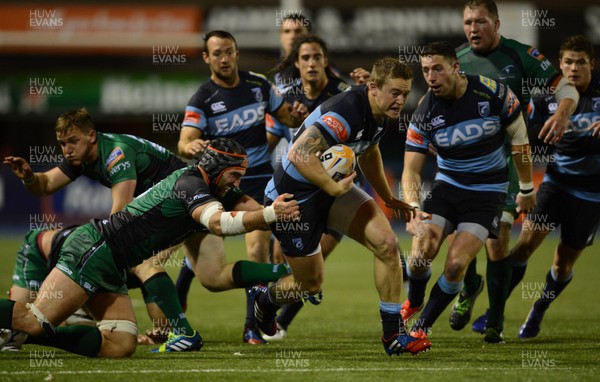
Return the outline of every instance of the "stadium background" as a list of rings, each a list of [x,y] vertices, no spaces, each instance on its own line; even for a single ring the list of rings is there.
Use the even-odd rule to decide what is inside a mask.
[[[85,106],[91,112],[100,131],[135,134],[159,143],[175,152],[183,110],[190,96],[209,76],[208,68],[200,58],[201,37],[206,30],[219,29],[230,30],[237,39],[241,55],[239,68],[265,73],[276,65],[279,55],[278,31],[282,18],[291,13],[301,13],[312,20],[314,31],[325,38],[330,48],[330,61],[345,75],[358,65],[369,69],[374,60],[384,55],[398,56],[413,65],[415,76],[413,91],[400,121],[405,122],[426,89],[417,65],[419,47],[430,41],[444,39],[457,46],[465,41],[462,26],[462,1],[441,1],[423,0],[418,3],[374,0],[367,7],[361,1],[237,1],[214,2],[166,1],[130,1],[124,4],[116,1],[69,1],[45,3],[5,2],[0,6],[0,156],[17,155],[27,158],[37,172],[56,165],[63,158],[53,134],[54,120],[65,110]],[[53,196],[42,198],[30,196],[6,166],[0,166],[0,227],[3,232],[24,232],[26,228],[49,228],[86,220],[92,216],[104,216],[110,209],[110,191],[83,178]],[[566,36],[577,33],[585,34],[599,49],[600,39],[600,6],[591,1],[573,0],[567,3],[527,2],[499,3],[502,35],[537,46],[557,66],[558,43]],[[381,145],[390,180],[396,189],[402,166],[404,130],[402,122],[398,129],[389,131]]]

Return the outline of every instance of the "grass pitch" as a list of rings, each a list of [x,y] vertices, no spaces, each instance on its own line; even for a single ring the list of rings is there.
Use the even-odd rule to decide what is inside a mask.
[[[51,348],[28,345],[19,353],[0,352],[0,381],[131,381],[137,378],[145,382],[165,380],[179,381],[287,381],[442,380],[542,380],[546,381],[583,380],[598,380],[600,369],[600,305],[596,294],[600,284],[596,271],[600,269],[599,244],[587,249],[577,263],[573,281],[547,312],[540,335],[533,340],[519,340],[516,335],[532,304],[542,290],[546,272],[550,266],[557,238],[551,236],[533,256],[522,284],[516,288],[507,305],[505,328],[506,344],[486,345],[481,342],[481,335],[470,331],[470,325],[460,332],[451,331],[448,322],[449,309],[439,318],[430,336],[433,346],[431,351],[414,357],[408,354],[390,357],[385,354],[379,339],[381,332],[377,294],[373,283],[372,256],[369,251],[346,238],[326,262],[324,300],[320,306],[306,305],[289,328],[287,339],[262,346],[242,344],[242,331],[245,312],[243,291],[239,290],[211,294],[195,282],[191,290],[187,315],[193,326],[199,330],[206,342],[201,352],[162,354],[149,353],[150,346],[139,346],[133,358],[121,360],[88,359]],[[0,239],[0,250],[3,266],[0,270],[0,290],[9,290],[15,253],[22,237]],[[151,327],[139,290],[132,290],[131,295],[141,331]],[[244,258],[243,239],[226,239],[229,261]],[[434,263],[434,275],[428,286],[428,292],[442,269],[445,253],[444,247]],[[488,304],[484,292],[475,306],[474,317],[481,315]],[[167,263],[168,272],[175,278],[180,262],[178,258]],[[485,275],[485,257],[480,252],[478,270]],[[400,234],[402,248],[407,251],[410,245],[405,234]]]

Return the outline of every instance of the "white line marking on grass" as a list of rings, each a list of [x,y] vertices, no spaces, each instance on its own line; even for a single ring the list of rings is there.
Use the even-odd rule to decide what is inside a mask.
[[[392,368],[324,368],[304,369],[288,368],[260,369],[247,369],[243,370],[237,369],[189,369],[175,370],[171,369],[159,370],[155,369],[149,370],[64,370],[59,370],[53,369],[34,371],[0,371],[0,375],[24,375],[45,374],[49,373],[54,374],[75,375],[84,374],[138,374],[164,372],[173,373],[252,373],[291,372],[307,373],[318,372],[366,372],[391,371],[464,371],[464,368],[453,367],[449,368],[445,368],[433,367],[429,368],[401,367],[394,367]],[[469,370],[478,371],[505,371],[514,368],[469,367]],[[534,370],[576,370],[585,368],[559,367],[545,368],[537,368]]]

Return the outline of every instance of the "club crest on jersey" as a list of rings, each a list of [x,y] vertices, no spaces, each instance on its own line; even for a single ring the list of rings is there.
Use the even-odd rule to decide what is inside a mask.
[[[490,113],[490,106],[489,101],[481,101],[483,102],[478,102],[478,111],[481,117],[487,117]]]
[[[253,88],[251,89],[254,95],[256,101],[258,102],[262,102],[263,100],[263,95],[261,89],[262,88]]]
[[[592,109],[597,112],[600,112],[600,97],[593,97],[592,100]]]
[[[514,78],[514,73],[516,69],[517,68],[513,65],[511,64],[501,69],[500,73],[498,74],[498,78],[502,80],[506,80],[509,79]]]
[[[217,113],[222,112],[227,110],[227,108],[223,101],[217,101],[219,102],[212,103],[211,106],[211,110],[215,113]]]
[[[110,171],[115,164],[120,160],[124,158],[125,158],[125,156],[121,148],[120,147],[116,147],[109,155],[106,160],[105,162],[105,166],[107,171]]]
[[[292,238],[292,242],[295,247],[299,250],[302,250],[304,246],[301,238]]]

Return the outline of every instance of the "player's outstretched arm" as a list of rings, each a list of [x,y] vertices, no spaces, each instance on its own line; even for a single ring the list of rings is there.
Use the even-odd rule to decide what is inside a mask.
[[[30,166],[24,158],[9,156],[4,158],[4,162],[23,183],[26,189],[36,196],[45,196],[53,193],[70,183],[72,181],[57,167],[43,173],[38,172],[34,173]]]
[[[579,95],[575,87],[569,83],[564,77],[561,77],[555,89],[555,94],[558,104],[556,111],[544,124],[538,135],[538,139],[543,139],[545,143],[555,144],[561,140],[570,122],[570,118],[575,111],[579,100]]]
[[[281,219],[296,219],[299,213],[299,207],[297,201],[291,199],[294,195],[285,193],[281,195],[275,200],[271,206],[252,211],[224,211],[221,203],[215,201],[201,206],[195,209],[192,213],[192,217],[208,228],[214,234],[220,236],[230,236],[237,235],[256,230],[265,230],[269,229],[269,225]]]
[[[506,131],[511,139],[514,164],[518,174],[519,180],[520,191],[517,196],[517,206],[518,211],[527,213],[533,210],[536,203],[536,199],[534,189],[532,161],[526,126],[522,116],[520,115],[507,127]]]

